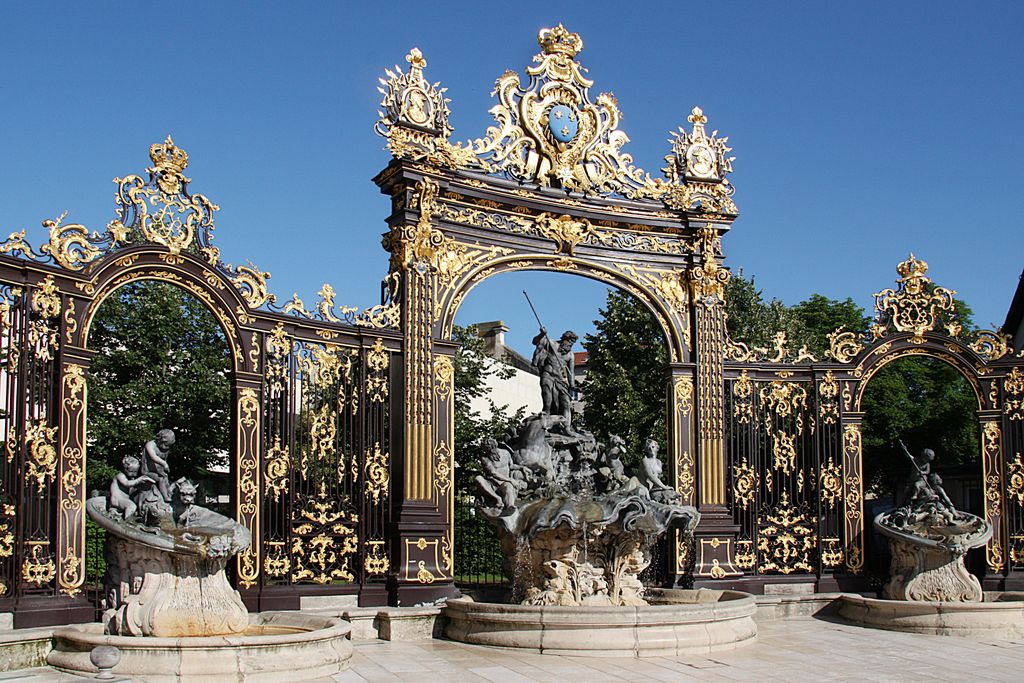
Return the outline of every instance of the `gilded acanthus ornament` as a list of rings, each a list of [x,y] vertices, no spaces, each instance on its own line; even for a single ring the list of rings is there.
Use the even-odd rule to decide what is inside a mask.
[[[721,240],[716,229],[710,224],[697,231],[701,246],[700,252],[702,259],[701,265],[688,271],[692,296],[695,302],[699,302],[709,308],[724,303],[725,293],[725,286],[731,277],[729,272],[720,266],[717,259],[722,255]]]
[[[760,557],[758,573],[776,572],[787,574],[798,572],[813,572],[814,568],[811,562],[811,555],[816,545],[816,535],[813,525],[808,519],[807,512],[790,503],[787,492],[783,491],[778,504],[774,508],[760,516],[758,520],[759,532],[757,545]]]
[[[393,156],[453,169],[470,168],[548,187],[556,187],[592,195],[615,195],[632,199],[662,200],[672,210],[736,215],[732,187],[725,177],[732,169],[726,139],[717,139],[717,130],[709,136],[703,125],[708,121],[701,110],[695,107],[689,119],[694,129],[674,133],[665,178],[654,178],[634,165],[632,156],[622,149],[630,139],[618,126],[622,115],[611,92],[591,97],[592,81],[584,77],[585,68],[575,59],[584,46],[581,37],[560,25],[539,31],[540,52],[526,71],[528,81],[524,84],[516,71],[506,71],[497,81],[494,92],[499,102],[491,111],[496,123],[487,129],[485,136],[462,145],[450,144],[449,109],[444,89],[423,79],[425,62],[416,48],[406,57],[411,69],[405,74],[397,66],[381,80],[382,104],[375,130],[386,138]]]
[[[376,132],[388,139],[388,148],[395,157],[427,162],[454,168],[464,167],[477,160],[471,152],[451,144],[448,139],[453,131],[448,121],[449,114],[448,99],[444,97],[445,89],[438,83],[430,84],[422,75],[427,63],[418,47],[405,56],[410,68],[406,74],[396,65],[393,70],[384,70],[388,78],[380,80],[379,91],[383,97],[375,126]]]
[[[744,455],[740,464],[733,466],[733,492],[734,502],[742,509],[747,509],[750,505],[754,503],[760,479],[757,474],[754,468],[749,465]]]
[[[875,294],[877,322],[883,325],[892,325],[897,331],[913,333],[913,341],[922,341],[924,333],[934,330],[939,322],[939,312],[946,312],[951,315],[955,314],[954,291],[938,286],[931,286],[931,280],[925,276],[928,267],[927,263],[911,255],[896,267],[900,277],[897,281],[898,290],[887,289]],[[958,325],[949,333],[954,336],[960,330]]]

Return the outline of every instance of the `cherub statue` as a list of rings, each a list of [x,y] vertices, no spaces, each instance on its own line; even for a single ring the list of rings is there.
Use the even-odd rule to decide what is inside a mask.
[[[165,502],[170,503],[172,499],[169,478],[169,467],[168,460],[170,453],[170,449],[176,441],[175,433],[169,429],[160,429],[154,439],[146,443],[143,450],[142,467],[142,473],[151,475],[161,496]]]
[[[132,497],[135,493],[135,487],[149,478],[145,476],[139,476],[141,464],[137,457],[127,454],[122,461],[122,472],[118,472],[111,482],[108,501],[108,510],[120,510],[125,520],[131,520],[135,518],[138,508]]]

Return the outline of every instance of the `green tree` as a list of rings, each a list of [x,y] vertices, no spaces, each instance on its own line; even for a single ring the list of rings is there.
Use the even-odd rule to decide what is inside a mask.
[[[91,324],[88,346],[97,352],[91,363],[88,384],[88,433],[89,461],[87,474],[89,490],[105,488],[125,454],[139,454],[143,446],[160,428],[172,428],[178,439],[171,452],[172,476],[208,480],[210,468],[226,468],[231,441],[230,378],[232,363],[225,335],[212,314],[200,301],[175,285],[143,280],[120,287],[103,302]]]
[[[925,357],[912,357],[897,360],[886,365],[871,378],[865,388],[861,406],[865,413],[862,430],[865,486],[882,495],[893,493],[898,481],[906,476],[909,465],[895,440],[902,439],[915,456],[924,447],[932,448],[937,454],[936,467],[940,470],[955,465],[977,463],[980,451],[979,430],[977,415],[978,402],[975,392],[961,373],[953,367],[937,359]]]
[[[821,361],[826,359],[825,352],[829,347],[828,335],[841,326],[849,331],[858,332],[865,330],[870,322],[862,308],[849,298],[839,301],[816,293],[792,307],[788,307],[778,299],[764,300],[762,290],[757,289],[753,278],[747,279],[740,270],[733,275],[726,287],[727,330],[731,339],[744,343],[751,347],[772,348],[775,335],[780,331],[786,333],[788,349],[795,351],[804,346]]]
[[[863,309],[849,297],[841,301],[828,298],[816,293],[791,308],[790,348],[798,348],[805,345],[820,360],[826,360],[825,352],[829,349],[828,335],[840,327],[848,331],[859,332],[865,330],[870,323],[870,319],[866,316]]]
[[[769,348],[776,333],[780,331],[787,331],[791,326],[790,313],[779,299],[773,299],[769,302],[764,301],[762,290],[757,289],[753,278],[746,279],[741,270],[733,274],[726,286],[725,295],[725,309],[727,317],[727,330],[732,340],[744,343],[751,347]]]
[[[506,432],[523,418],[523,408],[511,413],[508,406],[498,406],[488,395],[487,379],[492,376],[505,379],[513,376],[514,368],[491,358],[485,352],[483,340],[479,337],[475,326],[462,327],[455,326],[452,337],[460,346],[454,357],[454,383],[456,462],[455,486],[457,498],[455,508],[455,567],[457,581],[474,583],[496,579],[502,575],[502,553],[495,531],[483,518],[474,514],[473,507],[477,489],[474,479],[481,471],[480,463],[485,453],[482,441],[488,436],[504,441]],[[489,405],[488,416],[482,416],[479,411],[471,410],[471,400],[483,397]]]
[[[583,344],[588,353],[587,377],[583,389],[586,405],[583,417],[584,426],[603,440],[614,434],[622,437],[626,442],[628,454],[635,459],[642,452],[643,440],[651,436],[663,446],[666,442],[665,401],[668,376],[668,353],[664,333],[649,310],[629,294],[619,290],[609,290],[605,307],[600,310],[601,319],[595,320],[596,333],[586,335]]]

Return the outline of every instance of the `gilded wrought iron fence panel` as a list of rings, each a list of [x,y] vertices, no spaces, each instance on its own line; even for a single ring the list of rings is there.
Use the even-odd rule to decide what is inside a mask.
[[[59,360],[61,349],[61,316],[63,301],[52,276],[35,285],[4,285],[2,289],[4,364],[1,382],[5,391],[3,509],[4,528],[0,533],[0,558],[3,562],[4,595],[15,591],[21,595],[54,595],[57,589],[58,551],[55,506],[59,486],[58,437]]]
[[[26,231],[15,232],[0,243],[0,440],[0,609],[9,612],[21,597],[44,598],[31,625],[64,621],[73,607],[81,617],[102,600],[102,535],[88,529],[85,521],[86,405],[90,359],[87,336],[90,322],[103,301],[121,286],[145,279],[175,284],[199,299],[216,316],[232,352],[232,471],[235,481],[232,504],[240,521],[253,529],[253,545],[238,556],[238,588],[255,597],[264,587],[293,586],[290,596],[331,589],[329,584],[383,583],[391,570],[391,548],[387,533],[392,494],[390,414],[401,348],[399,282],[393,275],[384,279],[381,304],[364,310],[335,304],[335,290],[326,283],[309,310],[296,295],[280,306],[266,285],[270,275],[255,267],[226,264],[213,244],[214,214],[220,209],[205,196],[191,191],[185,172],[189,156],[169,139],[150,148],[151,167],[145,173],[116,179],[116,216],[101,233],[59,218],[42,223],[50,238],[36,249],[26,239]]]
[[[805,376],[795,380],[791,371],[780,371],[773,379],[755,378],[745,369],[726,383],[726,439],[730,455],[729,488],[732,507],[740,528],[735,559],[736,567],[750,573],[773,574],[817,573],[819,569],[819,504],[818,419],[814,384]]]
[[[389,416],[391,353],[380,338],[365,347],[293,338],[280,322],[264,338],[265,367],[264,398],[267,449],[263,459],[264,503],[264,572],[266,584],[334,584],[384,580],[390,564],[385,528],[390,497],[390,451]]]
[[[1002,480],[1005,484],[1005,508],[1006,537],[1008,541],[1008,571],[1019,571],[1024,569],[1024,374],[1019,367],[1013,367],[1003,380],[1004,471]]]

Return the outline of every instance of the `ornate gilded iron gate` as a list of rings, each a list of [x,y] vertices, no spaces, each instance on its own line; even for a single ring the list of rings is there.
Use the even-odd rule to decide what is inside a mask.
[[[362,600],[383,603],[390,560],[391,416],[402,393],[392,390],[401,356],[397,306],[390,301],[396,283],[390,279],[384,304],[370,309],[335,308],[333,290],[326,284],[312,312],[296,297],[280,306],[265,284],[270,276],[254,267],[226,265],[212,242],[215,205],[203,195],[189,193],[184,171],[188,156],[169,139],[152,147],[147,179],[135,174],[118,180],[117,215],[103,235],[60,219],[44,223],[50,238],[38,251],[30,248],[24,231],[12,234],[0,247],[0,387],[5,405],[0,420],[4,456],[0,460],[0,610],[16,611],[18,626],[93,618],[93,607],[86,598],[85,469],[88,464],[86,402],[90,361],[89,326],[100,304],[123,284],[152,279],[180,287],[209,307],[222,329],[232,357],[234,510],[238,519],[253,531],[254,543],[238,557],[237,584],[252,607],[298,607],[300,595],[358,592]]]
[[[729,474],[731,505],[740,528],[736,540],[735,569],[751,575],[819,575],[833,573],[843,566],[843,512],[845,508],[838,402],[838,384],[831,370],[753,368],[732,366],[726,369],[727,447],[732,461]]]
[[[395,158],[374,180],[392,202],[383,248],[391,254],[382,303],[364,311],[335,305],[335,291],[325,284],[311,310],[298,297],[281,304],[267,289],[268,272],[225,263],[211,240],[216,204],[188,190],[187,155],[170,140],[151,147],[148,173],[117,179],[117,216],[101,234],[59,219],[45,222],[49,241],[34,251],[22,230],[0,244],[0,439],[0,611],[16,610],[18,626],[92,618],[93,606],[83,596],[87,552],[84,515],[90,322],[104,299],[122,285],[146,279],[176,284],[204,303],[219,321],[232,355],[234,508],[237,519],[253,531],[254,545],[237,558],[237,584],[251,607],[297,607],[299,596],[358,591],[363,603],[411,604],[448,596],[458,570],[453,564],[454,378],[451,327],[462,300],[481,281],[504,271],[547,270],[589,277],[626,290],[650,310],[666,335],[669,356],[667,469],[683,499],[703,514],[694,545],[673,544],[674,580],[751,587],[795,577],[826,589],[863,572],[865,530],[860,403],[865,384],[885,363],[908,355],[930,355],[959,369],[977,391],[986,515],[997,530],[987,550],[987,587],[1024,587],[1024,511],[1024,355],[997,332],[963,335],[952,315],[952,293],[927,281],[924,262],[912,258],[900,265],[898,287],[876,295],[876,322],[866,334],[836,330],[827,359],[788,349],[784,336],[770,349],[750,349],[726,337],[723,239],[737,216],[727,139],[706,131],[707,116],[697,106],[673,137],[661,178],[634,166],[615,97],[592,93],[578,56],[581,38],[559,26],[539,32],[540,51],[523,79],[511,70],[498,78],[495,123],[481,139],[453,144],[446,90],[424,78],[426,61],[417,49],[408,54],[409,71],[387,71],[377,129]]]
[[[754,587],[786,577],[815,581],[819,588],[861,584],[855,580],[865,572],[865,546],[872,522],[865,513],[860,403],[869,380],[887,363],[906,357],[929,357],[954,366],[967,380],[976,392],[981,446],[981,477],[986,503],[985,514],[996,532],[986,550],[986,586],[1000,588],[1020,582],[1024,470],[1020,464],[1022,406],[1021,354],[1013,355],[1008,336],[989,331],[968,333],[958,324],[952,291],[935,285],[925,276],[927,264],[912,256],[898,266],[897,288],[876,293],[875,320],[865,333],[836,330],[831,336],[827,359],[816,359],[804,349],[792,353],[781,334],[770,351],[729,341],[725,373],[731,505],[738,528],[732,565],[723,557],[698,559],[698,574],[748,583]]]

